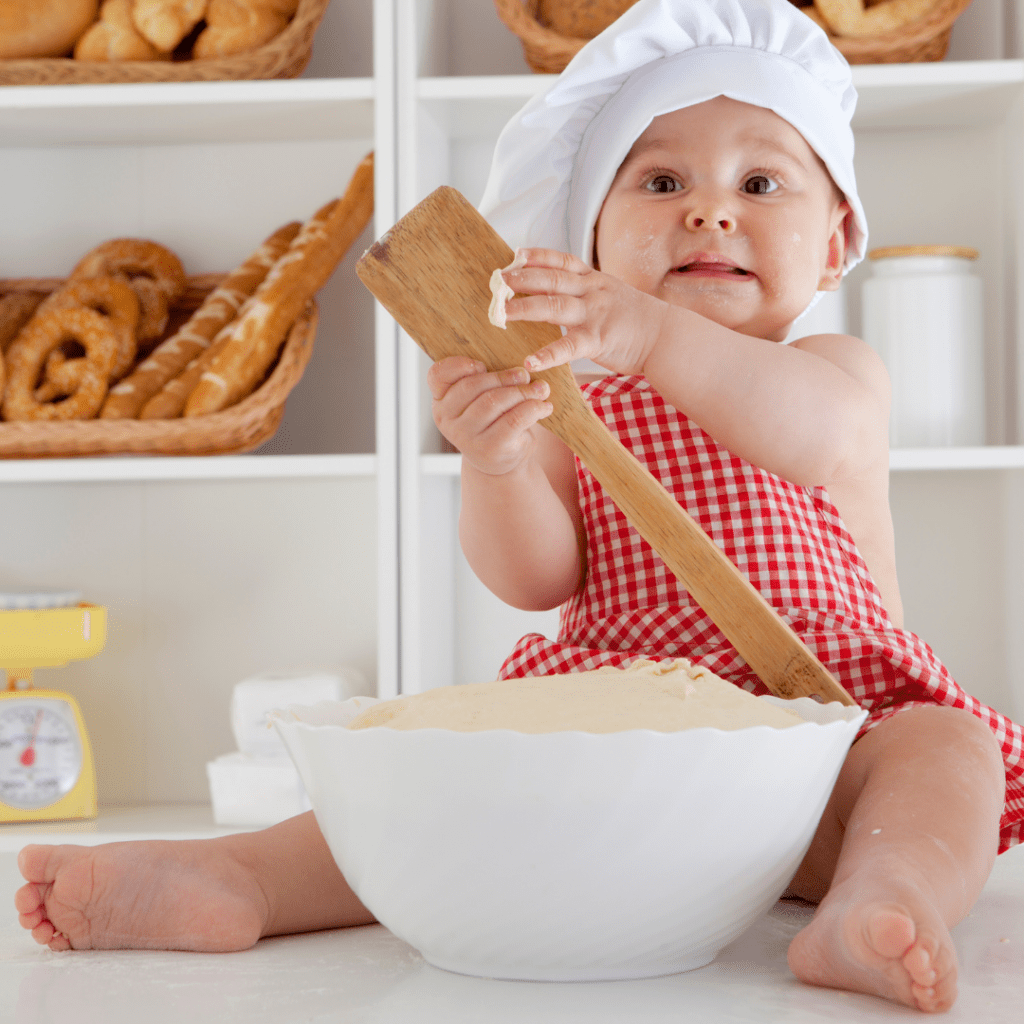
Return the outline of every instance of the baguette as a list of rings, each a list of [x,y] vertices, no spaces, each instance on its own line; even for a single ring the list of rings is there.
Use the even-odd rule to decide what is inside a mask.
[[[307,304],[330,277],[350,246],[368,223],[373,211],[373,156],[372,152],[358,166],[343,197],[320,209],[303,227],[255,293],[232,327],[230,337],[204,372],[184,408],[184,416],[196,416],[215,412],[234,404],[254,390],[275,358],[290,328]]]
[[[199,382],[202,375],[230,338],[232,331],[233,323],[223,328],[206,349],[193,358],[178,375],[165,383],[161,390],[148,399],[139,412],[139,419],[167,419],[180,417],[189,397]],[[241,312],[245,311],[248,305],[243,305]]]
[[[208,296],[188,321],[174,335],[163,342],[139,364],[131,374],[110,390],[99,417],[111,419],[132,418],[195,358],[210,346],[212,339],[235,318],[244,302],[257,288],[297,234],[301,225],[296,221],[280,228],[271,235]],[[173,413],[143,418],[165,418],[178,415],[184,403],[184,397]]]

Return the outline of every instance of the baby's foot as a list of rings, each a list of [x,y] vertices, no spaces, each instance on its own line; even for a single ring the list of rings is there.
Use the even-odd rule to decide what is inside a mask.
[[[14,896],[21,925],[31,931],[36,941],[54,950],[130,948],[171,949],[217,952],[249,948],[259,939],[266,917],[266,903],[252,877],[218,840],[121,842],[96,846],[26,846],[19,855],[18,865],[27,882]]]
[[[957,958],[949,931],[924,886],[916,886],[904,877],[879,883],[876,875],[866,877],[855,875],[832,887],[821,903],[812,921],[793,939],[788,952],[789,967],[800,980],[810,984],[862,992],[889,998],[925,1012],[947,1011],[956,999]]]

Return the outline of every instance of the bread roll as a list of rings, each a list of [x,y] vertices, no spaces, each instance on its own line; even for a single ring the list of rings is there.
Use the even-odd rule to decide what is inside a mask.
[[[138,32],[132,19],[132,0],[103,0],[99,20],[88,29],[75,46],[74,55],[76,59],[87,61],[134,61],[171,60],[171,54],[157,49]]]
[[[59,57],[69,54],[73,49],[76,41],[96,18],[99,0],[3,0],[0,4],[0,59]]]
[[[209,0],[206,16],[207,28],[198,36],[193,51],[194,58],[202,59],[220,58],[255,50],[282,32],[297,9],[298,0]]]
[[[208,0],[135,0],[132,15],[136,29],[159,51],[172,52],[206,14]]]

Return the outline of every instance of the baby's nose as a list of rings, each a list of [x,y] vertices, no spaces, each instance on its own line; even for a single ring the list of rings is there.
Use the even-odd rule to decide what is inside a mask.
[[[695,206],[688,211],[685,220],[686,226],[690,231],[707,230],[719,230],[727,234],[732,233],[737,225],[735,219],[729,211],[715,204],[701,204]]]

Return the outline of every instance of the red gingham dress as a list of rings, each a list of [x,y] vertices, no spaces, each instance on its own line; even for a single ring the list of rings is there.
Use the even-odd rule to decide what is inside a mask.
[[[913,704],[938,704],[967,709],[989,725],[1001,746],[1006,770],[1006,800],[1001,822],[1000,853],[1021,841],[1024,825],[1024,732],[1019,725],[977,701],[958,686],[927,644],[911,632],[892,626],[866,565],[824,488],[794,485],[730,453],[658,395],[644,378],[617,376],[584,385],[584,394],[602,420],[685,508],[869,714],[864,731]],[[733,647],[621,513],[586,468],[577,461],[580,500],[587,534],[588,568],[584,587],[562,607],[557,642],[533,633],[522,638],[501,669],[503,679],[583,671],[606,665],[621,667],[641,656],[657,660],[685,657],[756,694],[768,692]]]

